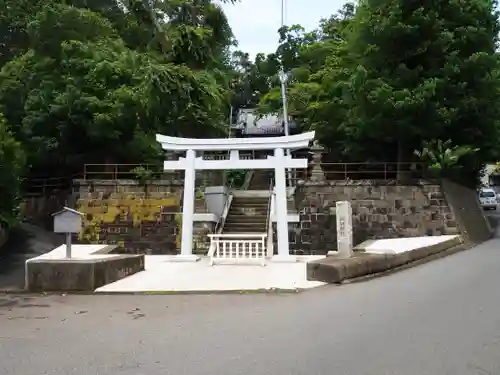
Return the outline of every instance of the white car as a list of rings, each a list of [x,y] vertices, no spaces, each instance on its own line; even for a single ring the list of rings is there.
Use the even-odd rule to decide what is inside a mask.
[[[497,197],[496,193],[493,189],[485,188],[486,189],[481,189],[479,193],[479,198],[481,206],[486,210],[493,209],[491,210],[496,210],[498,202],[497,201]]]

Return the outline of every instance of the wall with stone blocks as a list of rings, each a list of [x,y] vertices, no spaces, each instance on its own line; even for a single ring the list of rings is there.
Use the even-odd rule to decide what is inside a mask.
[[[115,252],[141,254],[176,254],[180,248],[182,212],[182,185],[174,184],[170,181],[156,181],[146,186],[141,185],[135,181],[121,180],[123,181],[76,181],[74,191],[77,196],[75,208],[85,214],[83,228],[77,239],[82,243],[94,243],[117,244]],[[194,250],[199,251],[206,251],[208,240],[206,234],[212,231],[212,223],[196,223],[194,230]],[[196,200],[196,213],[202,213],[206,212],[204,197],[199,195]]]
[[[354,243],[356,245],[368,239],[405,237],[450,234],[456,234],[460,232],[454,216],[444,196],[440,185],[422,182],[418,185],[410,186],[398,186],[389,182],[376,185],[373,181],[330,181],[316,184],[308,182],[296,188],[295,203],[300,215],[300,222],[289,224],[290,249],[296,254],[325,254],[328,250],[336,250],[336,212],[335,203],[344,199],[352,202]]]

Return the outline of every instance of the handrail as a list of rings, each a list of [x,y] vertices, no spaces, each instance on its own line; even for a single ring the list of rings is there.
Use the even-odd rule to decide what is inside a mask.
[[[266,225],[265,227],[267,232],[267,256],[269,257],[273,255],[273,241],[272,234],[273,236],[271,217],[271,213],[272,207],[271,207],[273,199],[273,189],[274,191],[273,181],[271,177],[270,181],[269,190],[270,193],[269,197],[267,210]]]
[[[221,233],[223,229],[229,210],[231,204],[233,199],[233,194],[231,193],[230,192],[226,201],[222,212],[218,219],[218,220],[214,229],[215,234],[216,233]]]
[[[272,179],[270,180],[269,191],[270,192],[267,209],[266,225],[266,229],[267,229],[270,221],[271,207],[271,201],[273,193],[273,184]]]

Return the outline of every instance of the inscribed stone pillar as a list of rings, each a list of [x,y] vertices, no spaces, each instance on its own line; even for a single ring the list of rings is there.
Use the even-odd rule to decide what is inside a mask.
[[[353,239],[352,216],[352,209],[350,201],[337,201],[336,204],[336,212],[337,234],[337,253],[340,257],[347,258],[351,257],[353,254]]]

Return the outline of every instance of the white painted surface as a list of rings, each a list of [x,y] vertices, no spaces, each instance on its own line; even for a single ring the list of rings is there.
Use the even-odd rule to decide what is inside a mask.
[[[84,245],[80,244],[74,244],[71,246],[72,252],[72,260],[100,259],[102,259],[119,256],[116,254],[92,254],[99,251],[100,251],[109,246],[104,244],[88,244]],[[45,259],[49,260],[66,259],[66,245],[62,245],[49,252],[36,257],[30,259],[25,262],[28,262],[35,260],[40,260]]]
[[[275,163],[274,156],[268,156],[267,159],[241,159],[231,158],[228,160],[206,160],[201,157],[195,158],[194,165],[194,169],[199,170],[226,170],[237,169],[250,170],[261,169],[265,170],[269,169],[269,166]],[[164,161],[164,170],[186,170],[190,168],[191,162],[184,158],[180,157],[179,160],[168,161]],[[291,168],[302,169],[307,168],[308,163],[307,159],[295,159],[290,156],[284,157],[283,166],[286,168]]]
[[[186,152],[183,197],[183,207],[181,241],[181,256],[188,257],[192,255],[193,240],[193,220],[195,196],[195,173],[196,173],[194,165],[196,156],[196,152],[189,148]]]
[[[237,291],[280,288],[278,289],[305,289],[324,285],[324,283],[306,280],[306,262],[322,258],[322,256],[300,256],[297,263],[268,263],[266,267],[242,265],[223,265],[216,267],[210,267],[208,258],[204,258],[200,261],[195,263],[175,263],[170,261],[170,256],[151,255],[145,257],[145,264],[146,270],[120,280],[97,289],[96,292],[156,292],[179,291]]]
[[[293,149],[306,148],[314,138],[316,132],[313,131],[289,136],[273,137],[241,138],[223,138],[201,139],[173,137],[156,134],[156,141],[162,144],[163,149],[168,150],[185,150],[190,149],[204,151],[235,150],[266,150],[278,148],[285,148]]]
[[[355,247],[355,249],[364,249],[366,253],[383,254],[394,254],[401,253],[437,244],[459,237],[458,235],[443,235],[441,236],[432,236],[414,237],[390,239],[371,240],[363,242],[363,243]]]

